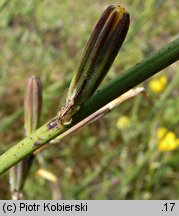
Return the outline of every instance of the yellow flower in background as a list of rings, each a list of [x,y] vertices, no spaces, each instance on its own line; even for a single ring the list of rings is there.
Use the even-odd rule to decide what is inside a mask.
[[[157,137],[158,139],[162,139],[164,136],[165,134],[166,136],[167,130],[167,129],[163,127],[161,129],[160,127],[157,131]]]
[[[163,75],[164,76],[160,76],[159,78],[151,80],[149,83],[149,86],[152,91],[156,93],[160,93],[165,89],[167,82],[167,77]]]
[[[179,138],[178,139],[177,137],[176,142],[179,147]]]
[[[179,140],[176,136],[175,133],[171,132],[172,131],[167,131],[167,129],[165,128],[159,128],[157,131],[158,145],[158,149],[161,151],[170,151],[175,150],[178,146],[179,148]]]
[[[129,127],[130,125],[130,118],[129,117],[124,115],[124,116],[119,117],[116,123],[116,127],[119,129],[124,129]]]

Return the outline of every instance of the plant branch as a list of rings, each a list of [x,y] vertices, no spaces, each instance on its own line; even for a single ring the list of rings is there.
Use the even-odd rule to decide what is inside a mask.
[[[104,106],[108,103],[121,95],[130,89],[134,87],[163,69],[167,67],[179,59],[179,37],[173,41],[160,50],[149,56],[139,63],[133,66],[124,72],[120,75],[116,79],[112,81],[88,100],[72,118],[73,119],[72,124],[63,126],[59,128],[56,123],[56,117],[49,122],[44,125],[14,146],[0,156],[0,174],[4,173],[8,169],[22,159],[50,141],[84,119],[88,116]]]
[[[144,92],[144,88],[143,87],[139,87],[137,88],[131,89],[114,100],[104,106],[81,121],[57,137],[53,140],[52,139],[51,143],[55,143],[62,139],[63,137],[68,136],[68,135],[73,133],[80,129],[80,128],[97,120],[103,117],[113,109],[118,106],[125,102],[126,101],[136,96],[140,93]]]

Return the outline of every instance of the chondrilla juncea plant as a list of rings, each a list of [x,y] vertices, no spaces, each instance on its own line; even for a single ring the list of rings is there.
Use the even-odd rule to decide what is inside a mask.
[[[129,15],[125,10],[118,6],[110,6],[103,15],[105,18],[106,25],[101,24],[101,28],[106,30],[99,32],[93,33],[86,47],[79,66],[71,82],[65,105],[52,120],[34,132],[29,135],[23,140],[6,152],[0,157],[0,173],[4,172],[16,163],[24,158],[59,135],[61,135],[70,128],[71,128],[84,119],[96,111],[128,90],[134,87],[161,70],[178,60],[179,46],[179,39],[176,39],[167,45],[161,50],[146,58],[137,65],[134,66],[124,72],[108,84],[98,92],[94,93],[98,87],[98,86],[106,74],[115,58],[127,32],[129,21]],[[120,32],[114,30],[121,26],[121,36],[116,34]],[[113,25],[107,25],[107,23],[112,23]]]
[[[124,9],[117,5],[118,6],[110,5],[104,12],[96,25],[88,42],[84,50],[78,69],[71,82],[65,106],[58,112],[57,121],[57,125],[60,127],[66,124],[70,124],[72,116],[79,110],[81,105],[92,95],[101,83],[112,64],[126,36],[129,26],[129,14]],[[42,103],[42,88],[41,81],[35,77],[28,78],[24,100],[24,111],[25,129],[26,135],[30,135],[38,127]],[[31,162],[32,164],[33,154],[21,161],[10,170],[10,185],[13,199],[22,199],[22,190]]]

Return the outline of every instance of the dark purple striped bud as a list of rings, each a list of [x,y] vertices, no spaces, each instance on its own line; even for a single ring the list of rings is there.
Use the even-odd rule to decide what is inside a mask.
[[[130,19],[129,14],[125,9],[117,5],[117,6],[112,5],[107,8],[104,12],[96,25],[88,42],[85,48],[78,68],[71,82],[69,90],[65,107],[58,113],[58,117],[60,124],[67,122],[71,117],[89,97],[94,94],[94,93],[104,78],[106,74],[110,68],[115,59],[122,44],[126,36],[129,26]]]

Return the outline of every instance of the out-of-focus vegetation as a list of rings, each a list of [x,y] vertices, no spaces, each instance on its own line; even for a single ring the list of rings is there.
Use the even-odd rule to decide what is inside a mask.
[[[51,144],[39,153],[29,174],[24,190],[26,199],[49,199],[53,198],[74,199],[179,199],[179,113],[179,70],[176,63],[143,84],[146,88],[148,97],[139,96],[115,109],[104,118],[85,127],[55,144]],[[75,0],[16,0],[12,1],[1,0],[0,5],[0,141],[0,154],[24,137],[23,118],[23,98],[26,79],[31,75],[40,76],[43,84],[44,96],[41,125],[55,115],[60,105],[64,104],[65,97],[70,79],[79,61],[81,52],[95,24],[103,11],[109,4],[117,3],[129,10],[131,17],[131,24],[127,38],[116,60],[104,82],[112,79],[123,70],[138,62],[145,56],[160,48],[178,34],[179,4],[176,0],[128,0],[117,2],[109,0]],[[0,177],[0,199],[9,199],[8,173]]]

